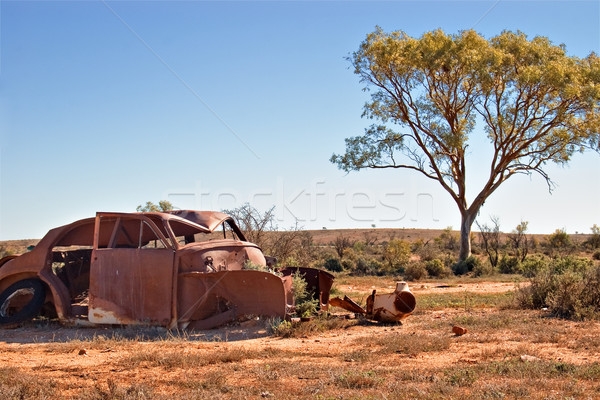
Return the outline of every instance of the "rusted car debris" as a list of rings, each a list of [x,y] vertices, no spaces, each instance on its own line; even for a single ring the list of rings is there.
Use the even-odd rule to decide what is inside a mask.
[[[294,299],[292,289],[292,274],[298,272],[306,279],[308,288],[319,301],[320,311],[326,311],[330,303],[329,297],[333,276],[327,272],[309,268],[283,268],[276,274],[246,267],[267,267],[267,260],[260,247],[247,241],[233,219],[224,213],[204,211],[174,211],[143,213],[97,213],[95,217],[81,220],[49,231],[33,250],[20,256],[11,256],[0,259],[0,325],[17,323],[33,318],[41,312],[58,317],[62,323],[83,325],[106,324],[140,324],[164,326],[170,329],[209,329],[248,316],[289,317],[294,311]],[[388,299],[383,295],[373,295],[365,313],[369,318],[389,320],[387,308],[398,305],[397,297],[409,305],[401,309],[408,315],[411,302],[414,310],[414,297],[406,289],[401,296]]]
[[[384,294],[377,294],[374,289],[372,293],[367,299],[367,304],[365,309],[346,296],[342,299],[338,298],[334,298],[330,300],[330,305],[342,308],[352,312],[362,314],[371,319],[384,322],[397,322],[402,320],[409,316],[414,310],[416,305],[416,300],[414,296],[410,291],[406,282],[397,282],[394,293]]]

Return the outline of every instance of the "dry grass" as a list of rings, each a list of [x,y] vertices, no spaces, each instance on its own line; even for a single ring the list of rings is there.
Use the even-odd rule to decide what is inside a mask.
[[[425,399],[600,398],[600,322],[579,322],[550,318],[542,311],[509,309],[503,306],[506,294],[461,293],[444,296],[435,293],[418,296],[418,311],[401,325],[370,323],[366,321],[322,318],[294,326],[287,338],[275,336],[229,342],[201,340],[193,334],[180,334],[152,328],[125,328],[102,330],[71,330],[50,324],[31,329],[39,339],[13,343],[9,338],[27,334],[27,329],[0,332],[0,398],[5,399],[161,399],[236,399],[240,398],[313,399],[391,399],[400,398]],[[454,324],[469,329],[466,335],[457,337],[450,332]],[[77,354],[82,347],[88,352],[84,355]]]

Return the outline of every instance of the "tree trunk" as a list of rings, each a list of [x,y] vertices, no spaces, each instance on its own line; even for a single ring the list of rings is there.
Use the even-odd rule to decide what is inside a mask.
[[[467,210],[461,212],[461,229],[460,246],[459,261],[463,261],[471,255],[471,227],[474,221],[477,214],[478,209],[473,211]]]

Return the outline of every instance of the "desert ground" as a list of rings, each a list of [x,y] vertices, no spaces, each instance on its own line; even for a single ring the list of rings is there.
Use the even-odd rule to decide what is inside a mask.
[[[209,331],[193,332],[169,332],[161,328],[139,327],[78,328],[61,326],[53,321],[39,320],[11,329],[0,329],[0,399],[171,399],[248,398],[365,399],[459,398],[496,399],[524,398],[545,399],[574,398],[591,399],[600,397],[600,323],[571,321],[549,317],[545,310],[518,310],[511,306],[516,276],[503,276],[494,279],[458,278],[410,283],[417,300],[417,310],[401,324],[381,324],[348,315],[343,309],[332,309],[331,316],[297,324],[283,334],[272,331],[273,321],[255,319]],[[390,277],[353,277],[341,274],[334,284],[334,295],[347,294],[360,302],[374,289],[380,291],[393,290],[394,280]],[[467,328],[467,334],[458,337],[452,333],[452,326]]]

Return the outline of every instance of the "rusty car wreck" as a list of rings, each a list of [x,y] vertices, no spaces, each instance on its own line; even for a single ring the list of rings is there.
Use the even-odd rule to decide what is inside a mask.
[[[230,216],[221,212],[178,210],[169,212],[123,213],[98,212],[95,217],[81,220],[50,230],[34,249],[20,256],[11,256],[0,259],[0,326],[22,322],[43,313],[58,318],[61,323],[84,325],[107,324],[142,324],[163,326],[170,329],[210,329],[246,316],[288,317],[295,311],[292,285],[293,273],[298,272],[305,278],[321,311],[327,310],[333,276],[327,272],[309,268],[281,268],[277,274],[267,271],[267,260],[259,246],[249,242]],[[393,308],[400,298],[410,304],[401,306],[403,318],[414,310],[414,298],[407,288],[401,296],[394,294],[389,302]],[[385,313],[364,312],[369,317],[386,321]],[[342,301],[335,304],[344,308],[347,302]]]

